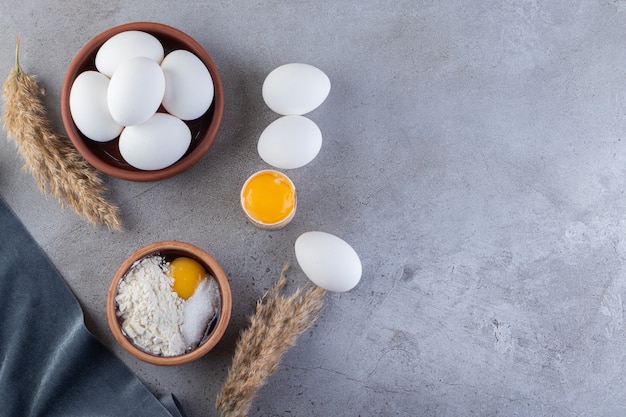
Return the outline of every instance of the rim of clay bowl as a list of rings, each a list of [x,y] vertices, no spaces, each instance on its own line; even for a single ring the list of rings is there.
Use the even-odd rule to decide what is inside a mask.
[[[179,174],[195,165],[208,151],[216,139],[222,121],[224,108],[224,95],[222,83],[217,67],[208,53],[196,40],[180,30],[164,24],[153,22],[131,22],[111,28],[95,36],[84,45],[75,56],[69,66],[64,78],[61,95],[61,107],[62,119],[67,135],[78,151],[90,164],[104,173],[120,179],[141,182],[159,181]],[[144,31],[153,35],[161,41],[167,51],[167,45],[172,45],[171,49],[184,48],[195,54],[206,66],[212,78],[214,86],[214,99],[211,106],[204,115],[194,121],[185,122],[192,128],[192,148],[174,164],[161,170],[140,170],[129,165],[121,157],[117,148],[118,139],[108,142],[95,142],[85,137],[77,128],[72,119],[69,104],[69,95],[74,79],[85,70],[95,68],[94,57],[100,47],[113,35],[130,30]],[[206,129],[204,135],[198,136]]]
[[[230,321],[232,306],[232,296],[230,286],[226,274],[218,263],[210,254],[194,245],[178,241],[163,241],[150,244],[137,250],[125,259],[115,273],[107,293],[107,303],[106,307],[108,324],[115,339],[125,350],[133,356],[145,362],[157,365],[175,366],[195,361],[208,353],[221,339]],[[182,355],[166,357],[153,355],[134,345],[131,341],[122,331],[120,323],[116,313],[116,307],[115,298],[120,282],[135,263],[144,258],[155,254],[183,256],[187,256],[194,259],[204,265],[208,272],[216,281],[220,290],[221,303],[217,322],[205,342],[195,349]]]

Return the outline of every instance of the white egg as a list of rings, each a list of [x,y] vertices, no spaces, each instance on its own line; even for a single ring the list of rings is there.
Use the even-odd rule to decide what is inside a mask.
[[[320,287],[333,292],[343,292],[348,291],[355,287],[361,279],[362,267],[359,257],[355,251],[347,242],[336,236],[325,232],[311,231],[300,235],[295,242],[295,252],[298,263],[303,271],[311,281]]]
[[[107,91],[109,83],[109,78],[102,74],[96,71],[85,71],[78,75],[74,81],[70,90],[69,101],[70,111],[74,122],[77,128],[88,138],[98,142],[106,142],[115,139],[120,133],[123,127],[113,119],[109,111],[107,101]]]
[[[108,106],[112,116],[115,121],[125,126],[131,126],[143,123],[156,113],[163,99],[165,87],[165,82],[162,68],[154,61],[144,57],[135,57],[124,62],[114,73],[109,84],[107,95]]]
[[[185,120],[193,120],[199,118],[209,109],[214,97],[214,87],[212,77],[203,62],[194,54],[185,50],[176,50],[168,54],[164,59],[161,65],[165,78],[165,92],[162,104],[169,113]]]
[[[96,54],[95,61],[95,65],[99,72],[111,77],[120,65],[129,59],[136,57],[146,57],[160,64],[164,56],[164,48],[158,39],[154,36],[148,33],[140,31],[126,31],[117,34],[108,39],[99,49]]]
[[[260,156],[264,161],[273,166],[282,169],[292,169],[301,167],[312,161],[320,151],[322,143],[322,135],[318,126],[311,120],[303,116],[291,115],[281,117],[270,124],[266,128],[261,134],[258,143],[258,152]]]
[[[177,162],[186,152],[191,142],[191,133],[187,125],[179,119],[166,113],[157,113],[143,124],[124,128],[119,138],[119,149],[124,160],[134,167],[143,170],[157,170],[165,168]]]
[[[277,113],[284,115],[303,115],[313,110],[322,104],[330,92],[331,84],[327,75],[318,68],[308,64],[300,63],[293,63],[280,66],[268,74],[262,86],[262,96],[268,107]]]

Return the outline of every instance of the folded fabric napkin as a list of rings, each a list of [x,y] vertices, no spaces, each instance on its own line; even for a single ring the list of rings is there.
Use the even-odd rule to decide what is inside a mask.
[[[158,400],[125,365],[90,334],[84,325],[83,311],[63,278],[5,202],[0,199],[0,416],[64,416],[107,416],[186,417],[173,394]]]

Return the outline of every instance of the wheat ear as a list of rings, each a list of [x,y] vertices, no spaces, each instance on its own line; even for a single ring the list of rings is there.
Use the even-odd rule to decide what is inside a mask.
[[[83,218],[97,225],[102,224],[111,229],[121,230],[121,223],[119,209],[107,201],[103,196],[106,191],[103,181],[93,167],[87,163],[71,144],[67,138],[55,133],[48,118],[46,110],[42,102],[43,90],[38,84],[35,76],[25,74],[19,64],[19,37],[16,43],[15,65],[3,85],[3,98],[5,102],[3,125],[9,136],[14,140],[25,163],[24,168],[32,174],[40,190],[45,194],[52,194],[64,207],[66,203]]]
[[[279,291],[285,284],[285,272],[288,265],[284,265],[278,280],[269,292],[266,292],[257,304],[255,314],[250,317],[250,325],[240,336],[227,379],[217,399],[216,408],[220,417],[243,417],[247,415],[259,389],[265,384],[268,377],[277,371],[282,355],[296,343],[297,337],[315,322],[323,306],[323,299],[326,291],[320,287],[299,288],[290,296],[280,296]]]

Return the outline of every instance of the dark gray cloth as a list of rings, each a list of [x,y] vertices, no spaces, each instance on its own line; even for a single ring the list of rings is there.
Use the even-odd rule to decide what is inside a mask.
[[[63,278],[5,202],[0,199],[0,416],[14,417],[57,416],[108,416],[185,417],[184,412],[174,397],[170,395],[158,401],[126,366],[91,335],[85,327],[82,310]]]

